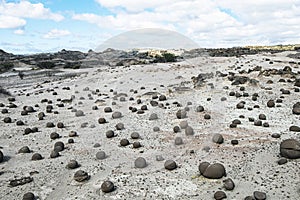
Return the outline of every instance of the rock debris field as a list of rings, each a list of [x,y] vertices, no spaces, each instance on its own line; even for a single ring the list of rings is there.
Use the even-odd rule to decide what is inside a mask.
[[[300,78],[300,59],[287,57],[295,51],[274,53],[261,53],[228,57],[212,57],[208,55],[196,57],[173,63],[158,63],[113,67],[105,66],[72,70],[80,75],[46,81],[48,78],[35,80],[27,74],[22,80],[17,77],[9,80],[7,90],[11,95],[1,94],[0,101],[0,163],[0,187],[1,199],[83,200],[90,199],[200,199],[261,200],[265,199],[278,200],[289,199],[293,200],[300,199]],[[5,89],[6,79],[2,76],[1,82]],[[30,80],[32,84],[21,84]]]

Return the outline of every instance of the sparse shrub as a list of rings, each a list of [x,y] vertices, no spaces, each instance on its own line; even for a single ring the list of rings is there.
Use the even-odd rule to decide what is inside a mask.
[[[64,67],[66,69],[80,69],[81,64],[77,62],[67,62]]]
[[[2,62],[0,65],[0,73],[3,73],[8,71],[14,67],[14,64],[10,62]]]
[[[5,89],[4,88],[0,86],[0,94],[2,94],[6,95],[11,96],[10,92]]]
[[[176,57],[175,55],[171,53],[165,52],[166,53],[162,53],[162,55],[155,55],[155,59],[154,62],[159,63],[172,62],[176,62]]]
[[[164,59],[165,59],[166,62],[175,62],[176,60],[176,56],[174,54],[170,53],[164,53],[162,54]]]
[[[42,69],[51,69],[55,67],[55,64],[52,62],[48,61],[44,61],[39,63],[38,62],[37,66]]]

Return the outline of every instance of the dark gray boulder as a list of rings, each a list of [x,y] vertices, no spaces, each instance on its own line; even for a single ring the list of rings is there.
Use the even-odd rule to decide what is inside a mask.
[[[211,179],[219,179],[226,175],[226,171],[224,166],[222,164],[218,163],[214,163],[214,164],[209,165],[205,170],[203,174],[204,177]]]
[[[285,157],[286,158],[292,159],[296,159],[300,158],[300,142],[294,139],[289,139],[282,141],[280,145],[280,152],[281,156]]]
[[[224,139],[222,135],[218,133],[216,134],[214,134],[212,138],[212,140],[214,143],[221,144],[224,142]]]

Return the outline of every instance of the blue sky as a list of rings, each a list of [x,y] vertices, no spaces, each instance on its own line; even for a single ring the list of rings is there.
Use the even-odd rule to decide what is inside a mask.
[[[124,32],[142,28],[161,28],[178,32],[185,35],[195,41],[202,47],[226,47],[235,46],[281,44],[300,43],[300,0],[255,0],[246,2],[238,0],[156,0],[149,1],[143,0],[23,0],[0,0],[0,48],[8,52],[23,54],[24,53],[53,52],[63,49],[86,51],[97,48],[100,44],[111,37]]]

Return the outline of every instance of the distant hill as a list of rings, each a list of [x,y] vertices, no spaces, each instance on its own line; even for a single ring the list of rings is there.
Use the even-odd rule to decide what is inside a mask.
[[[288,45],[279,45],[263,46],[246,46],[246,48],[254,49],[259,50],[273,50],[288,51],[299,50],[300,48],[300,44],[292,44]]]

